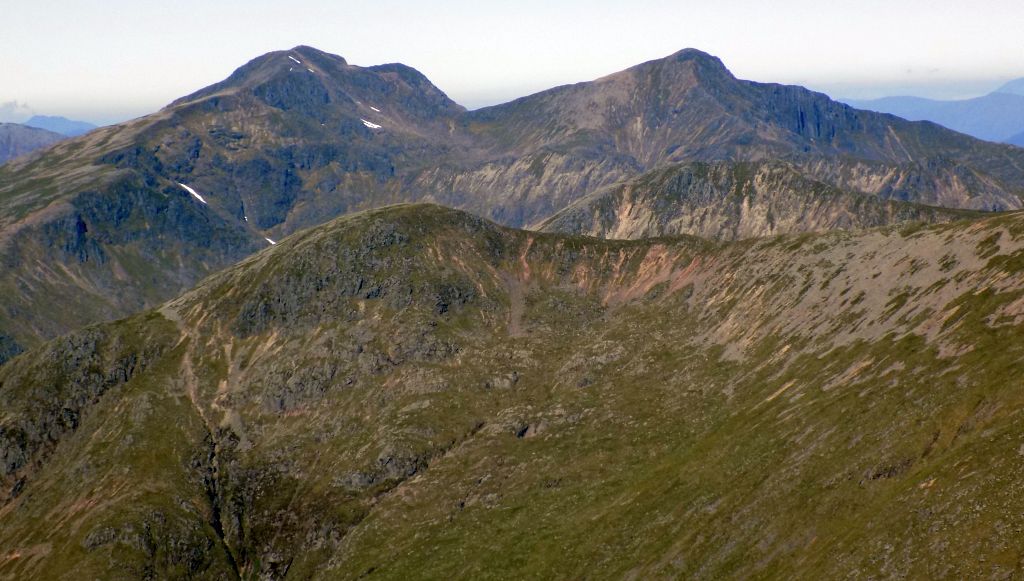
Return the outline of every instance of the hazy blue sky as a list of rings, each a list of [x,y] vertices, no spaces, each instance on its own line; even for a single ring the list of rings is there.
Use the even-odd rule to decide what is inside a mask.
[[[226,77],[235,68],[261,53],[306,44],[344,56],[351,64],[368,65],[399,61],[419,69],[455,100],[471,108],[503,101],[559,84],[587,80],[692,46],[717,55],[740,78],[801,84],[838,96],[869,97],[900,93],[947,98],[967,97],[987,92],[1003,81],[1024,75],[1024,3],[1020,0],[859,0],[855,2],[819,0],[701,0],[697,1],[617,0],[414,1],[238,0],[0,0],[0,120],[22,117],[31,111],[108,122],[148,113],[185,94]]]

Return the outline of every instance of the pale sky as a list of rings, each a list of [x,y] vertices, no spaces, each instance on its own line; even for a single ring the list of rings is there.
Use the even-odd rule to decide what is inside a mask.
[[[236,67],[261,54],[305,44],[345,57],[350,63],[365,66],[398,61],[417,68],[456,101],[470,108],[498,103],[556,85],[592,79],[690,46],[717,55],[739,78],[804,85],[837,97],[868,98],[899,93],[942,98],[964,98],[988,92],[1006,80],[1024,76],[1024,0],[862,0],[855,2],[819,0],[518,0],[505,2],[385,0],[365,1],[291,0],[0,0],[0,120],[21,120],[32,112],[109,123],[153,112],[178,97],[227,77]]]

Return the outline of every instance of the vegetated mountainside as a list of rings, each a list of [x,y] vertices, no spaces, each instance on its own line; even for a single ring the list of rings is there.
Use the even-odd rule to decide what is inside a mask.
[[[873,100],[849,100],[849,104],[860,109],[893,114],[912,121],[926,120],[975,137],[995,142],[1007,142],[1014,135],[1024,130],[1024,95],[1003,91],[997,91],[986,95],[970,99],[945,101],[906,96],[885,97]]]
[[[85,134],[98,127],[94,124],[82,121],[73,120],[60,116],[35,115],[28,120],[24,124],[31,127],[35,127],[48,130],[69,137],[73,137]]]
[[[583,197],[667,163],[701,160],[758,160],[784,158],[809,177],[855,193],[934,205],[991,210],[1018,209],[1024,184],[1024,150],[975,140],[938,127],[856,110],[801,88],[745,82],[734,78],[718,59],[691,49],[589,83],[557,88],[499,106],[467,113],[417,71],[399,63],[362,68],[307,46],[255,58],[224,81],[180,99],[154,115],[98,130],[0,167],[0,257],[7,267],[0,272],[0,293],[12,299],[0,305],[0,340],[24,348],[91,322],[124,316],[179,294],[207,275],[288,234],[350,212],[398,202],[431,201],[468,210],[514,227],[539,223]]]
[[[116,578],[687,578],[982,578],[1012,576],[1022,562],[1019,534],[1024,516],[1020,367],[1024,352],[1024,215],[1014,214],[926,227],[795,235],[716,245],[689,237],[615,241],[510,230],[454,210],[413,204],[356,214],[291,237],[208,279],[159,309],[75,332],[15,358],[0,370],[0,576],[13,579]]]
[[[0,274],[0,291],[8,298],[0,307],[0,334],[25,347],[92,322],[124,316],[183,292],[205,276],[271,244],[287,216],[308,213],[319,217],[295,220],[302,226],[357,208],[361,202],[339,192],[338,188],[372,192],[394,176],[395,168],[433,160],[445,151],[435,137],[448,131],[445,116],[460,109],[413,70],[396,64],[364,69],[347,65],[342,58],[302,48],[258,58],[224,81],[154,114],[122,125],[102,128],[61,144],[50,153],[0,167],[0,253],[9,267]],[[387,126],[387,133],[370,126],[370,118]]]
[[[811,231],[859,229],[910,222],[937,223],[970,217],[969,212],[903,203],[850,193],[807,178],[791,165],[783,162],[696,162],[664,167],[647,173],[631,181],[596,192],[577,201],[540,225],[541,230],[619,239],[634,239],[684,234],[719,240],[731,240]]]
[[[0,165],[11,159],[51,145],[63,139],[64,136],[48,131],[14,123],[0,123]]]

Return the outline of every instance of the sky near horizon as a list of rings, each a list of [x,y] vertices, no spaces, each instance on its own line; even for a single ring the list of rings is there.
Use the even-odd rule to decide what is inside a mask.
[[[1024,3],[1019,0],[862,0],[858,1],[780,0],[769,2],[746,0],[550,0],[417,2],[409,0],[343,1],[313,0],[107,0],[101,4],[79,0],[0,0],[0,121],[21,121],[31,114],[59,115],[105,124],[151,113],[178,97],[225,78],[237,67],[263,53],[305,44],[345,57],[350,63],[365,66],[398,61],[417,68],[456,101],[470,108],[495,104],[557,85],[593,79],[692,46],[720,57],[738,78],[798,84],[838,97],[861,98],[908,94],[937,98],[965,98],[989,92],[1007,80],[1024,76]]]

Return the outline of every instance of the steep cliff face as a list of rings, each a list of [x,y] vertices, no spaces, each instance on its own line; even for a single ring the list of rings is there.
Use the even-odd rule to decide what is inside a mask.
[[[718,162],[682,164],[651,171],[637,178],[584,197],[537,226],[542,230],[617,239],[632,239],[687,234],[715,240],[732,240],[802,232],[859,229],[911,222],[936,223],[971,217],[969,212],[896,202],[862,194],[854,194],[805,177],[793,165],[782,162]]]
[[[100,187],[84,191],[63,202],[51,205],[42,216],[36,214],[17,222],[8,230],[10,236],[0,240],[0,251],[5,269],[0,275],[0,293],[5,297],[0,308],[0,328],[8,332],[13,343],[23,347],[35,345],[41,337],[52,337],[97,321],[114,319],[158,304],[172,291],[189,288],[205,276],[231,264],[267,244],[236,223],[204,209],[198,201],[180,194],[178,186],[148,184],[128,172],[114,175]],[[0,353],[0,363],[7,359]]]
[[[848,158],[810,158],[794,160],[794,165],[807,175],[840,188],[889,200],[898,200],[939,207],[968,209],[986,211],[999,211],[1018,207],[1011,201],[1006,201],[1004,185],[990,175],[978,171],[967,165],[963,165],[941,157],[923,161],[898,164],[888,164]]]
[[[66,573],[97,578],[180,577],[542,577],[833,578],[1003,576],[1022,559],[1015,530],[1022,526],[1021,396],[1016,371],[1024,353],[1024,223],[1018,214],[926,227],[795,235],[715,245],[692,238],[616,242],[509,230],[466,214],[429,206],[403,206],[355,215],[291,237],[202,282],[196,289],[154,311],[75,333],[23,354],[0,370],[0,576],[48,580]]]
[[[0,332],[25,348],[89,322],[124,316],[180,293],[206,275],[288,235],[343,214],[400,202],[431,201],[462,208],[515,227],[537,224],[588,195],[669,163],[724,160],[755,161],[784,158],[811,180],[888,199],[984,210],[1018,209],[1024,182],[1024,150],[976,141],[929,124],[913,124],[888,116],[858,111],[801,88],[738,81],[716,58],[690,49],[589,83],[557,88],[495,107],[467,113],[414,69],[398,64],[359,68],[336,56],[302,46],[253,59],[224,81],[176,101],[156,114],[60,143],[43,153],[0,165],[0,257],[9,267],[0,272],[0,289],[17,298],[0,306]],[[880,210],[850,223],[873,224],[906,218],[901,211]],[[45,307],[49,299],[73,306],[63,315]],[[815,223],[791,228],[813,229],[828,221],[815,218]],[[685,219],[695,224],[715,219],[695,216]]]
[[[736,79],[718,59],[692,48],[591,82],[556,88],[507,103],[469,113],[478,131],[504,147],[521,154],[537,147],[575,152],[615,151],[634,160],[639,168],[650,169],[666,162],[791,160],[822,181],[830,182],[838,168],[860,162],[862,174],[887,186],[872,184],[862,192],[898,199],[972,209],[1020,209],[1024,180],[1020,174],[1021,153],[1005,146],[974,140],[931,123],[911,123],[893,116],[858,110],[801,87],[759,83]],[[914,173],[914,181],[892,180],[891,174]],[[966,174],[978,176],[965,185],[962,180]],[[854,182],[837,184],[853,190]]]

